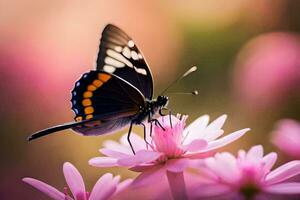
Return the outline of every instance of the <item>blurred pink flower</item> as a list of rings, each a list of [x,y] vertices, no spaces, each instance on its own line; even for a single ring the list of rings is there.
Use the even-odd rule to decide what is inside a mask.
[[[187,117],[186,115],[181,118],[172,116],[171,120],[172,124],[170,124],[169,116],[161,117],[158,119],[165,129],[164,131],[158,126],[154,126],[150,145],[146,145],[144,140],[136,134],[132,134],[131,140],[136,151],[134,156],[126,140],[127,134],[120,138],[120,143],[113,141],[107,141],[103,144],[105,148],[100,149],[100,152],[106,156],[103,157],[98,157],[92,158],[89,162],[90,165],[98,167],[103,167],[122,166],[131,167],[132,170],[146,172],[139,176],[142,177],[155,178],[155,176],[149,176],[155,172],[158,176],[162,176],[166,171],[175,172],[182,172],[189,164],[189,159],[204,158],[213,154],[213,151],[230,143],[236,140],[245,134],[249,129],[243,129],[232,133],[224,137],[218,138],[225,132],[221,129],[227,116],[223,115],[208,125],[209,121],[209,116],[205,115],[200,117],[192,123],[185,129],[184,128]]]
[[[300,84],[300,39],[299,35],[295,34],[279,32],[271,33],[263,34],[255,38],[246,44],[239,54],[235,63],[234,84],[235,93],[239,101],[245,106],[251,109],[251,111],[255,111],[268,108],[283,103],[287,96],[292,91],[298,91]],[[256,107],[256,110],[251,108]]]
[[[205,173],[207,180],[205,184],[201,183],[196,187],[200,190],[192,190],[194,195],[201,197],[217,197],[215,196],[227,197],[230,199],[263,199],[265,195],[273,194],[276,196],[282,194],[300,194],[300,183],[294,182],[286,182],[286,180],[300,174],[300,161],[298,160],[289,162],[279,167],[272,171],[271,170],[277,159],[277,154],[273,152],[263,156],[263,148],[260,144],[253,147],[247,152],[239,150],[237,158],[228,152],[218,153],[213,157],[205,159],[204,164],[205,167],[200,167],[200,172],[202,168],[207,173]]]
[[[283,119],[278,122],[276,127],[272,135],[272,141],[279,149],[292,158],[296,159],[300,159],[300,123],[294,120],[290,119]]]
[[[73,198],[69,195],[66,187],[64,193],[59,191],[55,188],[43,182],[36,179],[30,178],[23,178],[23,181],[44,193],[54,200],[73,200],[71,199],[80,200],[104,200],[108,199],[114,195],[118,191],[123,190],[126,186],[130,184],[131,180],[126,180],[118,184],[120,178],[119,176],[113,177],[113,175],[109,173],[104,174],[96,183],[91,193],[90,193],[85,189],[85,185],[82,177],[78,170],[71,163],[67,162],[63,164],[63,170],[66,181],[72,193]]]

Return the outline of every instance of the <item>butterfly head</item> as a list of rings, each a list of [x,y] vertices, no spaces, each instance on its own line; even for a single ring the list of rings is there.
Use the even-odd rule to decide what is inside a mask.
[[[157,105],[162,108],[163,107],[164,107],[168,104],[169,98],[166,96],[158,96],[157,99]]]

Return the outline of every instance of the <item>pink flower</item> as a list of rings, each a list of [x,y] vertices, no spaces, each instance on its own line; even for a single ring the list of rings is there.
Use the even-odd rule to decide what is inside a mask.
[[[224,133],[222,127],[226,119],[226,115],[223,115],[208,125],[209,121],[209,117],[205,115],[192,122],[186,129],[184,129],[187,116],[178,117],[172,116],[171,119],[171,124],[168,116],[158,118],[165,130],[161,129],[158,125],[153,127],[153,135],[150,141],[150,145],[146,145],[144,140],[136,134],[132,134],[131,139],[136,153],[134,156],[129,146],[125,135],[120,139],[120,143],[113,141],[106,141],[103,148],[99,151],[106,156],[93,158],[88,162],[92,165],[98,167],[124,166],[129,167],[133,170],[137,171],[150,172],[141,175],[141,177],[155,178],[155,176],[149,176],[155,172],[165,172],[165,170],[172,172],[182,172],[189,164],[189,159],[204,158],[212,154],[214,150],[224,146],[236,140],[245,134],[250,129],[243,129],[232,133],[224,137],[218,138]],[[161,176],[161,173],[157,173],[157,176]]]
[[[69,195],[66,187],[64,193],[59,191],[55,188],[43,182],[36,179],[30,178],[23,178],[23,181],[34,187],[47,195],[51,198],[55,200],[73,200],[71,199],[80,200],[104,200],[108,199],[114,195],[118,191],[123,190],[126,186],[130,184],[131,180],[126,180],[118,184],[120,178],[119,176],[113,177],[113,175],[109,173],[104,174],[96,183],[91,193],[90,193],[85,189],[85,185],[82,177],[78,170],[70,163],[66,162],[63,166],[63,170],[66,181],[72,193],[73,198]]]
[[[281,105],[286,101],[286,97],[294,92],[299,91],[300,81],[300,38],[299,34],[294,34],[286,32],[274,32],[272,33],[265,33],[249,41],[241,50],[237,58],[234,76],[234,88],[237,99],[252,112],[256,112],[260,110],[264,110],[268,108],[273,108],[277,105]]]
[[[264,198],[264,195],[275,194],[275,196],[282,194],[300,194],[300,183],[294,182],[286,182],[286,180],[300,174],[300,161],[291,161],[279,167],[272,171],[271,170],[277,159],[277,154],[273,152],[263,156],[263,148],[260,144],[253,147],[247,152],[240,150],[236,159],[232,154],[226,152],[222,153],[218,153],[213,157],[205,159],[204,164],[205,167],[199,168],[204,170],[207,180],[205,184],[200,184],[197,186],[198,190],[193,190],[193,194],[200,196],[210,196],[208,197],[217,196],[227,197],[230,199],[259,199]]]
[[[300,159],[300,123],[294,120],[290,119],[283,119],[278,122],[275,131],[273,132],[272,139],[273,144],[275,144],[279,149],[292,158],[299,159]]]

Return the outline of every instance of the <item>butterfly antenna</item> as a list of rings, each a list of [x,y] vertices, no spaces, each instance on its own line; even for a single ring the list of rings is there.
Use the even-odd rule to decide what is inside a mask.
[[[198,90],[195,90],[191,92],[171,92],[166,94],[171,94],[186,95],[195,95],[195,96],[199,94]]]
[[[181,76],[174,81],[164,90],[163,91],[161,94],[162,95],[169,89],[174,85],[185,77],[194,72],[197,70],[197,66],[194,66],[192,67],[188,70]],[[191,94],[194,92],[196,92],[194,90]],[[198,94],[198,91],[196,91],[197,94],[196,95]]]

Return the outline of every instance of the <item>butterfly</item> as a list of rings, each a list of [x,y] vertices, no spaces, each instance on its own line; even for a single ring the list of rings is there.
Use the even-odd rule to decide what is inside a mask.
[[[155,99],[153,99],[153,80],[151,72],[143,55],[134,42],[126,33],[119,28],[109,23],[103,30],[100,42],[98,56],[96,62],[96,69],[82,75],[80,79],[75,84],[71,97],[72,109],[75,114],[74,122],[67,123],[48,128],[37,132],[28,137],[29,141],[55,132],[71,128],[73,130],[83,135],[101,135],[111,133],[129,125],[128,137],[127,138],[133,153],[135,153],[134,149],[130,141],[130,135],[133,125],[144,125],[144,134],[146,134],[146,129],[144,121],[153,122],[162,127],[154,116],[156,114],[164,115],[162,111],[165,110],[169,100],[168,96],[160,95]]]

